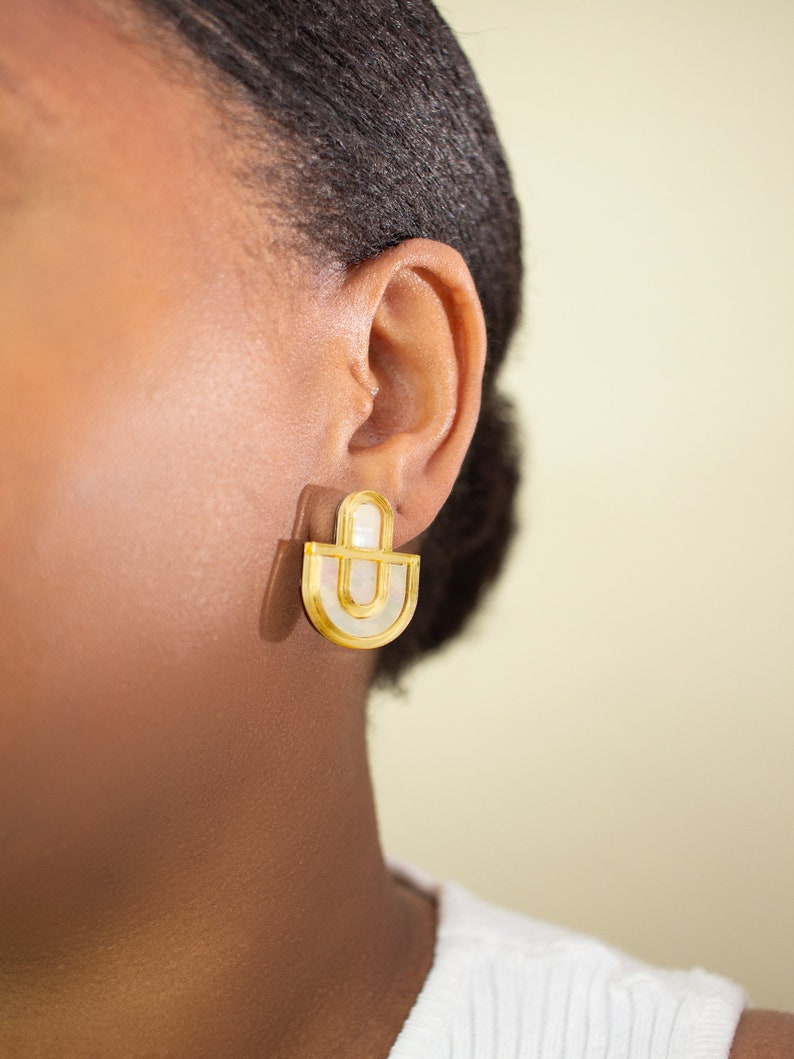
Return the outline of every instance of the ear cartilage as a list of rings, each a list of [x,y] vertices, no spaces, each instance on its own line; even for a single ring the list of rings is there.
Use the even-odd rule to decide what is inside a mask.
[[[350,494],[340,505],[336,521],[335,544],[327,544],[311,541],[304,544],[303,572],[301,586],[303,602],[310,621],[321,634],[338,645],[356,649],[376,648],[390,642],[404,630],[414,613],[418,596],[419,556],[392,551],[394,514],[386,498],[372,490]]]

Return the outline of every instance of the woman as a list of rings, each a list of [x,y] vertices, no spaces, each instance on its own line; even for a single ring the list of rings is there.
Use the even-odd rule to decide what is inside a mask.
[[[666,976],[603,947],[481,905],[457,889],[440,891],[414,873],[389,873],[378,844],[364,738],[366,696],[372,677],[388,681],[457,631],[498,569],[510,529],[516,470],[509,415],[493,383],[516,317],[520,274],[517,212],[493,125],[465,60],[429,3],[224,0],[5,0],[0,56],[2,175],[0,418],[3,426],[0,605],[4,750],[2,813],[3,1006],[0,1053],[10,1056],[334,1056],[727,1055],[743,1001],[735,986],[700,973]],[[422,554],[420,601],[407,629],[376,652],[346,647],[312,564],[331,540],[388,551],[392,508],[394,552]],[[784,1015],[744,1014],[731,1055],[792,1055],[792,1023]],[[367,594],[350,579],[344,611],[366,624]],[[369,627],[354,624],[348,636],[367,640]],[[348,524],[334,518],[348,495]]]

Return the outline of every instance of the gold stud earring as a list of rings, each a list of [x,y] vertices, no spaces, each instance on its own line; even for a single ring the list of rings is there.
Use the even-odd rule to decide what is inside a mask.
[[[313,626],[330,641],[345,647],[359,649],[375,648],[390,642],[406,628],[415,610],[418,595],[419,555],[392,552],[394,514],[388,500],[372,490],[352,493],[343,500],[337,513],[334,545],[311,541],[304,544],[303,570],[301,588],[304,607]]]

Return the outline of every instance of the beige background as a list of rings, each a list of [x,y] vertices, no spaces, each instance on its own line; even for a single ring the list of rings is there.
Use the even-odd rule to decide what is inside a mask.
[[[520,401],[530,450],[521,540],[507,579],[467,640],[415,675],[405,700],[376,700],[371,724],[378,796],[388,851],[464,882],[490,899],[599,935],[653,962],[676,965],[702,964],[742,981],[757,1004],[794,1008],[794,423],[794,113],[794,5],[790,1],[446,0],[443,8],[478,70],[511,156],[525,213],[528,263],[527,316],[508,382]]]

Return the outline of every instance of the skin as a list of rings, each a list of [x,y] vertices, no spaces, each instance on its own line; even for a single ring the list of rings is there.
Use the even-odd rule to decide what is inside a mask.
[[[300,540],[331,540],[334,507],[347,492],[372,487],[392,499],[397,548],[421,535],[448,495],[476,423],[485,340],[480,308],[466,266],[450,247],[413,240],[347,273],[308,261],[283,243],[284,225],[247,202],[234,179],[242,150],[187,65],[173,66],[87,0],[0,0],[4,29],[0,39],[0,522],[0,1014],[4,1056],[367,1056],[386,1056],[431,966],[435,911],[430,900],[389,875],[378,842],[365,742],[365,706],[373,656],[330,645],[311,628],[297,605]],[[791,1031],[756,1012],[738,1034],[735,1055],[791,1055]]]
[[[300,615],[295,548],[270,576],[280,548],[294,537],[330,540],[335,505],[351,490],[374,487],[396,505],[395,546],[421,534],[450,490],[475,422],[484,343],[481,315],[466,268],[453,250],[424,242],[409,243],[348,274],[312,265],[280,244],[281,227],[246,203],[233,178],[239,151],[218,112],[189,77],[171,75],[155,50],[138,45],[90,5],[61,0],[8,1],[0,44],[2,157],[0,224],[0,422],[4,425],[0,463],[0,729],[3,733],[0,805],[0,965],[4,1056],[387,1055],[433,958],[433,903],[391,878],[379,848],[366,755],[364,710],[373,656],[330,645]],[[279,636],[265,635],[276,606]]]

